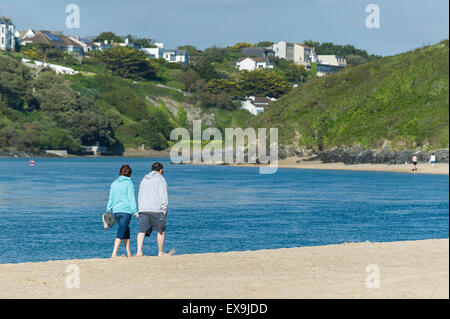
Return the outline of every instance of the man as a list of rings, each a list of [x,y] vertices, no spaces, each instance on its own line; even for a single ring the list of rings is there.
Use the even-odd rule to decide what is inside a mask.
[[[436,158],[435,154],[433,153],[430,158],[430,162],[432,167],[433,167],[435,166]]]
[[[158,256],[164,255],[165,229],[166,220],[168,208],[168,199],[167,184],[165,179],[163,176],[163,165],[157,162],[152,165],[152,171],[144,177],[140,184],[138,199],[139,212],[137,216],[139,219],[139,229],[137,239],[137,252],[136,256],[143,256],[143,248],[144,238],[149,236],[154,228],[158,232],[157,237],[158,248],[159,250]]]

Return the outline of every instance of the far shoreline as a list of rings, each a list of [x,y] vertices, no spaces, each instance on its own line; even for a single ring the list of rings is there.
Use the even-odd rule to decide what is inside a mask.
[[[315,161],[303,160],[297,157],[288,157],[278,161],[278,169],[288,168],[295,169],[335,170],[361,171],[370,172],[380,172],[401,173],[420,174],[443,175],[449,175],[449,163],[436,163],[434,168],[430,163],[418,163],[418,172],[412,172],[412,164],[374,164],[370,163],[348,164],[341,162],[326,163],[319,161]],[[112,158],[133,159],[170,158],[170,151],[139,151],[125,152],[124,155],[112,156],[98,156],[86,155],[82,156],[74,155],[70,155],[67,157],[49,156],[11,157],[0,156],[0,159],[90,159],[105,159]],[[236,163],[229,164],[225,163],[204,162],[196,163],[192,162],[182,163],[170,163],[174,165],[192,165],[242,167],[264,167],[268,164]]]
[[[435,167],[431,167],[431,164],[427,163],[418,163],[418,172],[412,172],[412,164],[373,164],[369,163],[353,164],[346,164],[341,162],[329,163],[325,163],[318,161],[302,161],[301,158],[295,157],[287,157],[289,158],[282,159],[278,161],[278,168],[308,169],[325,170],[344,170],[355,171],[378,172],[406,173],[417,174],[445,175],[449,175],[449,163],[436,163]],[[200,163],[182,163],[177,165],[201,165],[218,166],[241,167],[264,167],[268,164],[251,164],[247,163],[237,164],[236,163],[228,164],[202,162]]]

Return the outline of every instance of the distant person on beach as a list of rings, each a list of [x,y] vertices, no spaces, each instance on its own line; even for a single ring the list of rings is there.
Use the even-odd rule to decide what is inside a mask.
[[[436,158],[435,154],[432,154],[430,158],[430,162],[432,167],[433,167],[435,166]]]
[[[168,198],[167,183],[163,175],[163,165],[157,162],[152,165],[152,171],[144,177],[140,184],[138,199],[139,213],[137,216],[139,219],[139,229],[137,239],[137,252],[136,256],[143,256],[143,245],[145,237],[149,237],[153,229],[157,231],[157,242],[159,251],[158,256],[164,255],[165,229],[168,207]]]
[[[106,211],[112,213],[118,225],[118,228],[113,251],[111,258],[117,257],[117,253],[123,239],[123,241],[128,257],[132,257],[132,254],[130,250],[130,232],[129,225],[132,215],[138,213],[135,195],[134,185],[130,178],[132,174],[132,170],[129,165],[123,165],[120,169],[119,176],[111,185],[109,199]]]
[[[416,155],[413,155],[412,159],[413,167],[412,171],[417,171],[417,162],[418,160]]]

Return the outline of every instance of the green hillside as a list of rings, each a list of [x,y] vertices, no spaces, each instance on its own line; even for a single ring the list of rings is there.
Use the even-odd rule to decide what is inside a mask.
[[[365,148],[378,149],[389,144],[392,150],[409,149],[421,149],[426,150],[449,147],[449,45],[447,39],[435,45],[423,47],[409,52],[376,60],[359,66],[349,67],[331,76],[312,79],[282,97],[272,105],[269,111],[263,113],[249,123],[253,127],[279,127],[279,136],[281,144],[296,144],[301,148],[317,151],[325,150],[340,146],[350,146],[359,145]]]

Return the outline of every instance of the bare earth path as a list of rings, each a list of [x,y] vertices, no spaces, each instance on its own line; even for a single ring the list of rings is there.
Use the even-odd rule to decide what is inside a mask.
[[[449,298],[449,239],[432,240],[378,243],[353,243],[337,245],[240,252],[153,257],[79,260],[0,265],[0,298],[296,298]],[[80,288],[68,288],[66,284],[73,285],[77,266],[79,270]],[[366,283],[375,284],[375,269],[379,269],[379,288],[368,288]],[[75,264],[75,268],[66,267]]]

